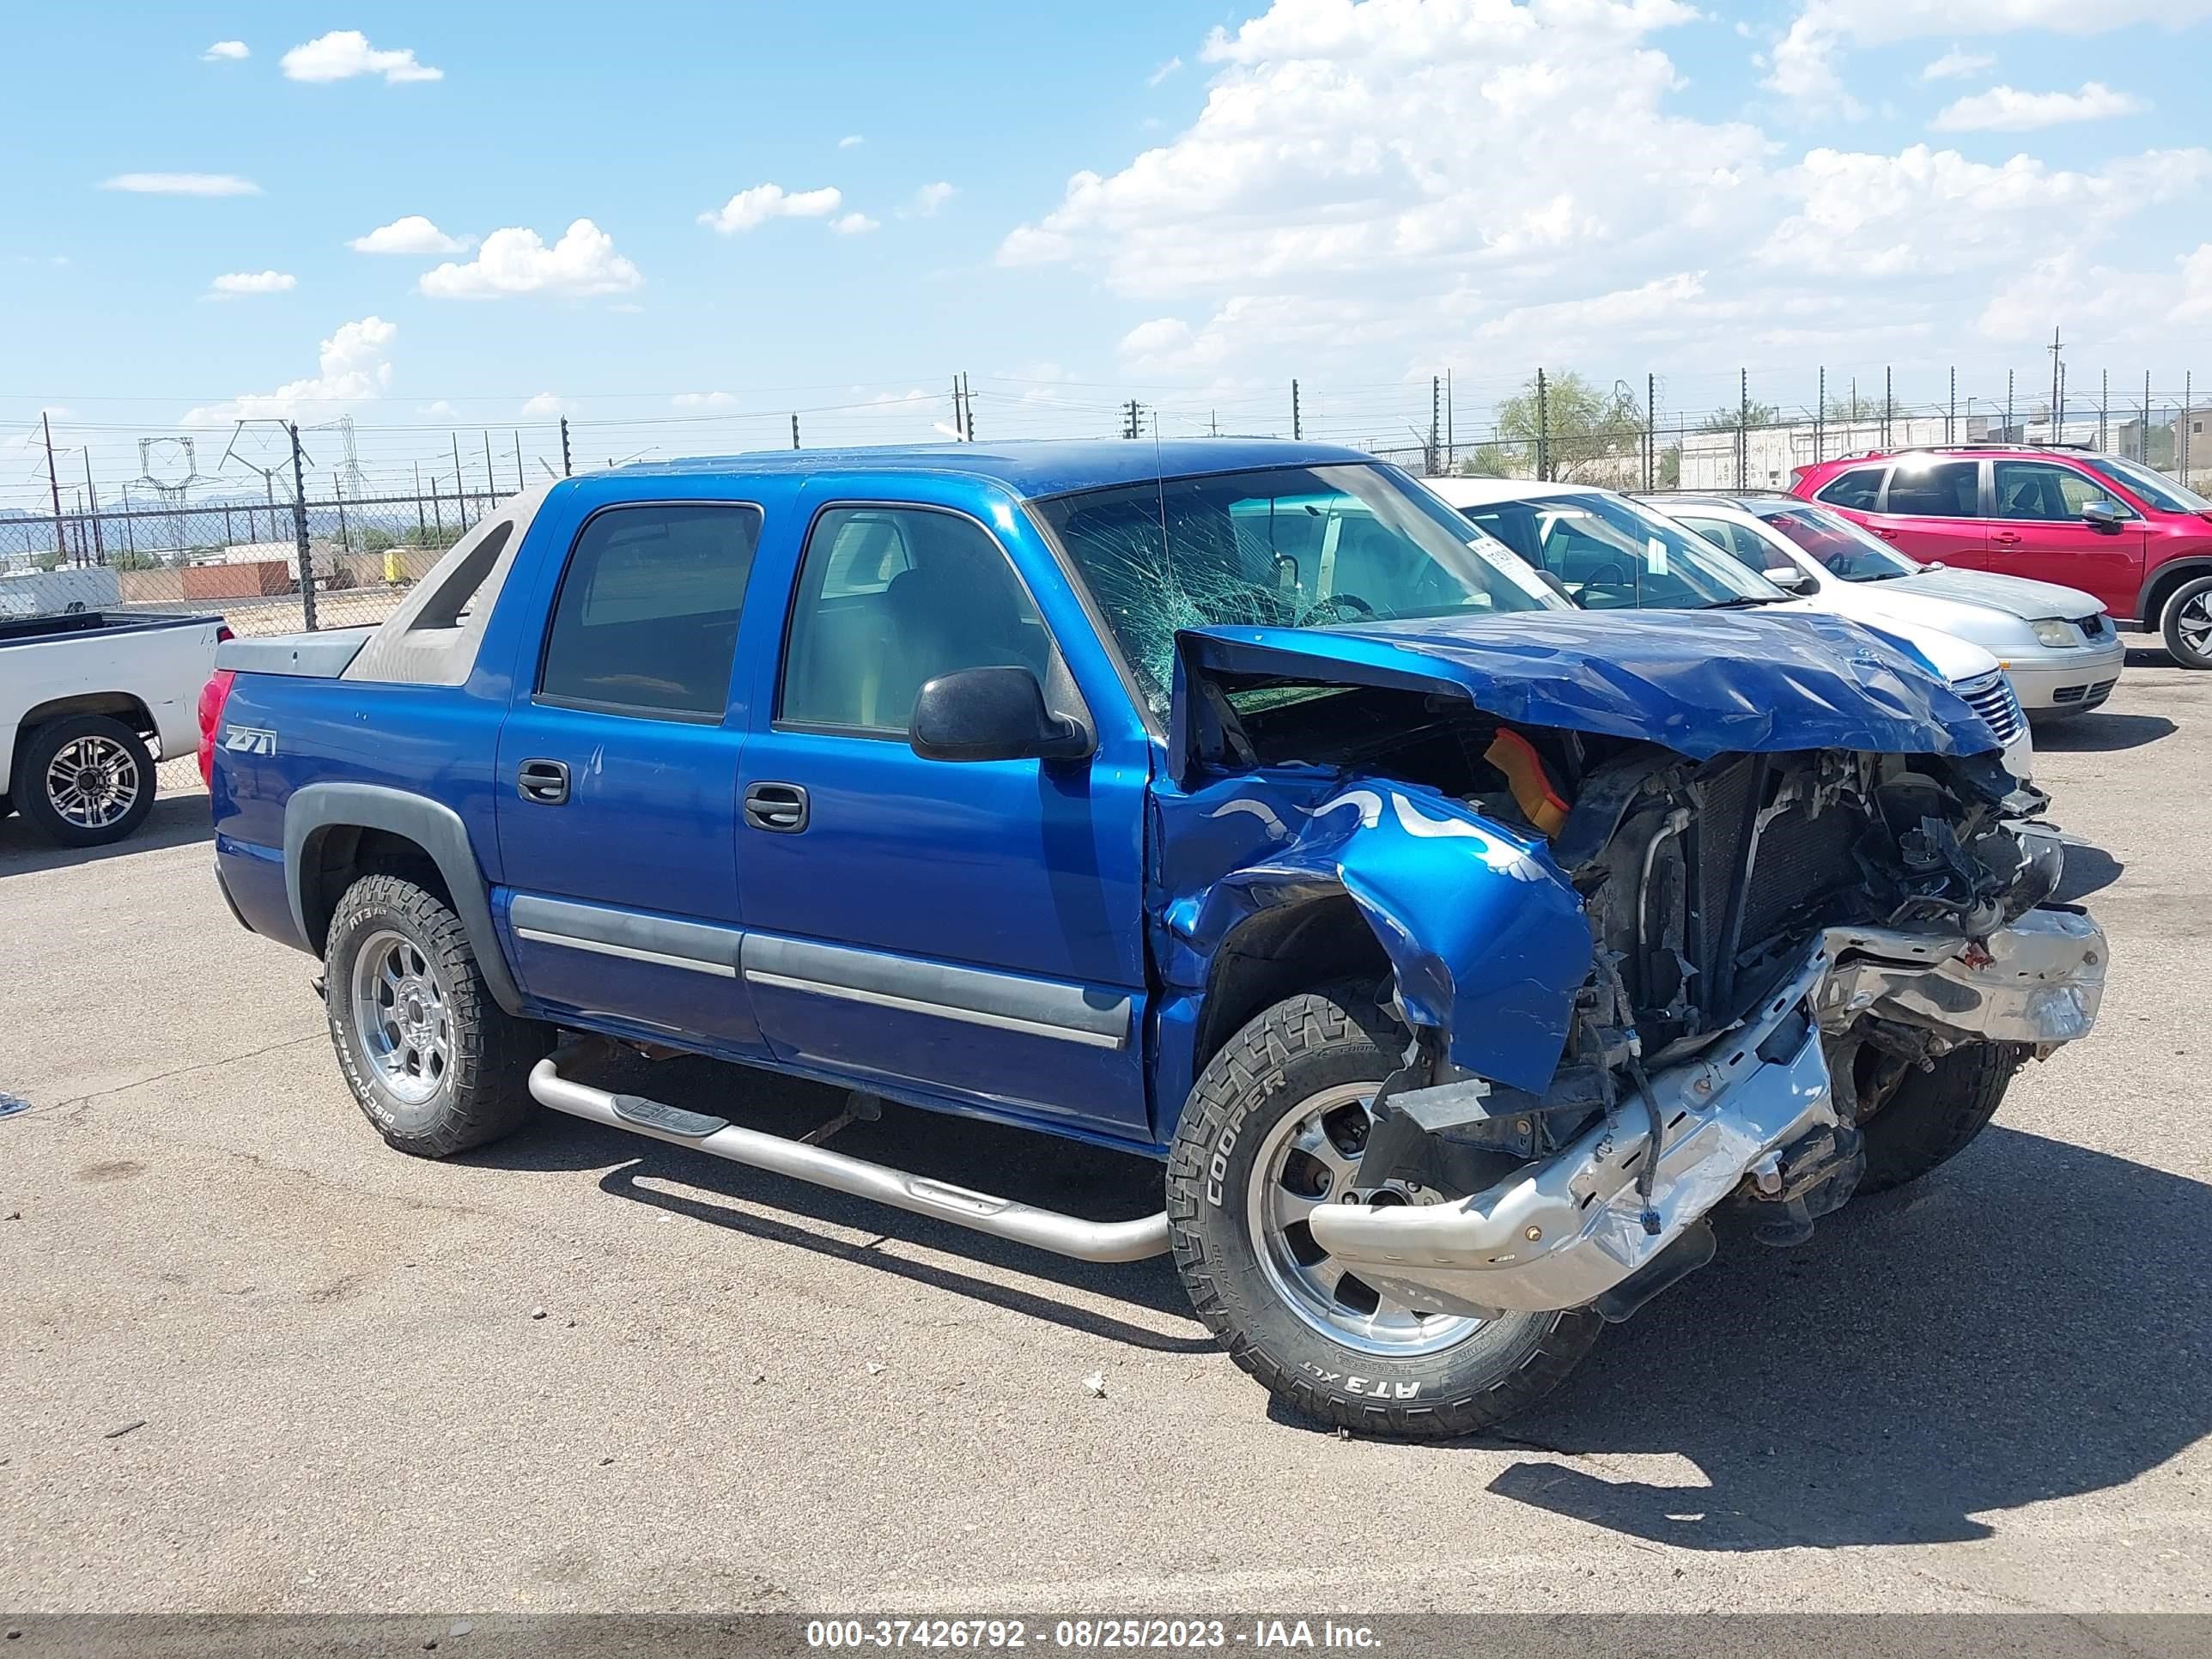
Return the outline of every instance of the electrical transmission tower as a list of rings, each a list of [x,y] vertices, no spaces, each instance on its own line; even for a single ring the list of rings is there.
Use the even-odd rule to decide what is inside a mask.
[[[139,441],[142,471],[139,482],[153,489],[170,511],[173,550],[179,564],[187,544],[185,512],[187,493],[192,484],[213,481],[210,476],[198,473],[196,441],[185,436],[142,438]]]

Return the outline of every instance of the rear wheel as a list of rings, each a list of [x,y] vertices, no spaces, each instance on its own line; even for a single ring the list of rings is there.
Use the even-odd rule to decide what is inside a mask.
[[[33,732],[21,750],[13,794],[27,823],[53,842],[66,847],[91,847],[122,840],[140,828],[153,808],[156,786],[150,752],[143,738],[130,726],[105,715],[76,715],[52,721]]]
[[[499,1139],[519,1127],[532,1111],[526,1071],[550,1048],[550,1028],[508,1015],[491,997],[461,921],[437,895],[399,875],[371,875],[356,882],[339,902],[326,942],[325,997],[332,1041],[347,1083],[365,1115],[392,1147],[414,1155],[440,1158]]]
[[[2160,628],[2168,653],[2178,665],[2191,669],[2212,669],[2212,575],[2185,582],[2168,597],[2160,614]]]
[[[1175,1261],[1195,1308],[1240,1366],[1291,1406],[1334,1425],[1404,1437],[1439,1437],[1478,1431],[1525,1407],[1553,1389],[1595,1341],[1602,1321],[1587,1309],[1477,1319],[1415,1307],[1380,1294],[1318,1249],[1306,1220],[1315,1208],[1358,1188],[1367,1203],[1431,1203],[1458,1196],[1395,1185],[1372,1191],[1358,1188],[1358,1168],[1375,1091],[1401,1061],[1406,1034],[1377,1005],[1375,986],[1338,986],[1283,1000],[1255,1018],[1208,1063],[1188,1104],[1168,1167],[1167,1202]]]

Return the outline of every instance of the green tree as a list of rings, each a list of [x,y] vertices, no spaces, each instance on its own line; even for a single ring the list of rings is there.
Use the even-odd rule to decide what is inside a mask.
[[[1826,418],[1831,422],[1861,422],[1878,420],[1881,414],[1881,401],[1879,398],[1860,393],[1854,386],[1848,392],[1829,395],[1826,405]]]
[[[1632,391],[1622,384],[1607,389],[1571,370],[1546,379],[1540,434],[1537,383],[1533,376],[1519,392],[1502,402],[1496,411],[1498,438],[1522,453],[1532,471],[1540,461],[1547,462],[1549,477],[1561,482],[1617,482],[1640,468],[1644,439],[1644,409]],[[1482,470],[1483,452],[1478,451],[1478,471]]]
[[[1714,410],[1699,423],[1698,430],[1708,433],[1730,432],[1736,429],[1740,422],[1752,428],[1781,424],[1781,410],[1778,405],[1753,401],[1746,405],[1737,404],[1726,405]]]

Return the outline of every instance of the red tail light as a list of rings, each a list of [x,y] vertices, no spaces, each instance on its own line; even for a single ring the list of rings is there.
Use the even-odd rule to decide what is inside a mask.
[[[211,787],[213,761],[216,737],[220,727],[223,709],[235,678],[234,670],[217,669],[204,686],[198,701],[198,743],[197,763],[204,781]]]

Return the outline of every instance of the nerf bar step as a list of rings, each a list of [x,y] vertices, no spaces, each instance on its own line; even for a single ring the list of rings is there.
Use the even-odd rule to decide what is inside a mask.
[[[915,1212],[1072,1258],[1098,1263],[1133,1261],[1160,1255],[1169,1249],[1166,1212],[1111,1224],[1089,1221],[909,1174],[815,1146],[746,1128],[634,1096],[618,1095],[562,1077],[558,1066],[576,1058],[576,1050],[565,1048],[536,1064],[528,1079],[532,1094],[541,1104],[568,1115]]]

